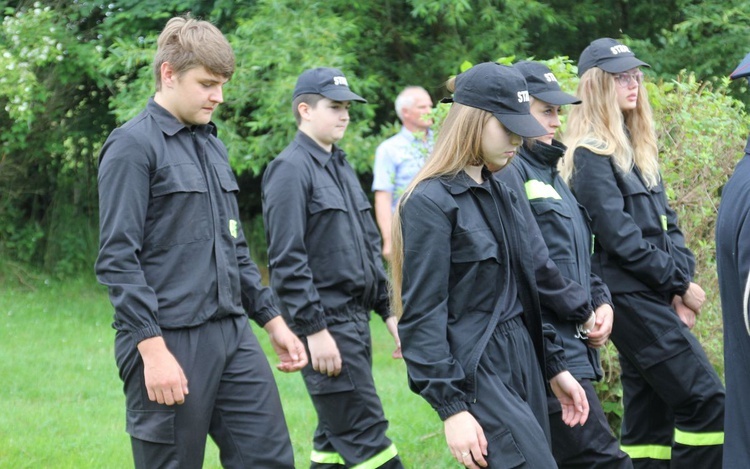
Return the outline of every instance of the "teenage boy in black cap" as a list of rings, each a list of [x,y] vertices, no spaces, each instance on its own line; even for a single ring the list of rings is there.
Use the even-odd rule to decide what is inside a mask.
[[[582,318],[569,315],[542,305],[543,320],[554,326],[565,350],[569,370],[585,390],[590,406],[590,416],[584,425],[570,428],[562,422],[560,405],[554,396],[548,396],[549,414],[553,454],[559,468],[633,468],[630,458],[619,449],[619,443],[612,433],[594,387],[594,382],[602,378],[598,349],[607,342],[613,323],[612,301],[609,290],[599,277],[591,272],[590,256],[592,239],[586,216],[568,187],[557,172],[557,166],[567,147],[554,138],[561,125],[559,116],[563,105],[578,105],[582,100],[562,91],[556,77],[546,65],[538,62],[522,61],[513,65],[526,79],[530,96],[530,112],[544,128],[546,134],[533,138],[526,138],[508,168],[496,173],[496,177],[515,190],[530,209],[530,217],[536,220],[552,259],[565,277],[582,286],[580,292],[593,307],[592,317]]]
[[[748,301],[750,297],[750,228],[750,141],[749,137],[744,156],[737,165],[732,176],[723,188],[716,226],[716,251],[718,276],[723,316],[724,354],[726,392],[724,455],[724,469],[745,469],[750,459],[750,407],[745,400],[750,388],[750,316],[748,312]],[[731,79],[750,78],[750,53],[730,75]]]
[[[281,301],[283,312],[292,329],[302,337],[309,353],[309,365],[301,371],[318,416],[318,426],[314,435],[311,467],[402,467],[395,445],[386,437],[387,421],[374,386],[369,318],[372,309],[382,317],[399,348],[396,319],[390,312],[386,279],[380,252],[380,239],[369,202],[343,152],[335,143],[343,137],[349,121],[350,101],[367,102],[351,91],[342,71],[332,68],[315,68],[303,72],[298,78],[293,97],[293,110],[299,130],[290,145],[269,164],[262,181],[263,210],[268,246],[271,284]]]

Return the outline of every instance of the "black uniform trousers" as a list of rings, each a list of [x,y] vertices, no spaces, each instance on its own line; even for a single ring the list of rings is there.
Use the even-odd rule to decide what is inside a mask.
[[[144,382],[143,361],[128,332],[117,332],[115,344],[116,359],[124,385],[127,409],[127,430],[130,435],[136,468],[202,468],[207,434],[211,436],[219,448],[222,466],[226,468],[281,469],[294,467],[293,452],[278,392],[270,366],[245,316],[233,316],[189,328],[161,331],[167,346],[181,366],[188,380],[189,393],[182,405],[168,406],[149,401]]]
[[[359,466],[370,468],[401,469],[402,465],[395,446],[386,435],[388,424],[379,398],[377,394],[372,373],[372,349],[369,323],[364,319],[328,325],[327,329],[334,339],[342,358],[342,369],[338,376],[330,377],[314,370],[310,363],[301,371],[318,417],[318,425],[314,434],[310,468],[338,468]],[[304,342],[309,356],[306,337]]]
[[[559,469],[632,469],[633,465],[628,455],[621,451],[619,443],[612,432],[592,381],[588,379],[583,379],[579,381],[585,392],[589,405],[590,411],[586,424],[570,427],[563,422],[561,407],[557,398],[553,395],[548,396],[549,414],[553,453]]]
[[[622,449],[631,456],[635,468],[697,468],[706,469],[721,468],[723,444],[724,388],[698,340],[681,321],[671,306],[668,298],[653,292],[638,292],[613,295],[616,317],[611,337],[620,354],[621,376],[624,411],[621,436]]]
[[[498,324],[481,358],[477,369],[475,402],[469,403],[469,411],[478,421],[488,442],[488,454],[486,458],[490,468],[515,468],[535,469],[556,467],[550,447],[545,384],[530,336],[520,316]]]

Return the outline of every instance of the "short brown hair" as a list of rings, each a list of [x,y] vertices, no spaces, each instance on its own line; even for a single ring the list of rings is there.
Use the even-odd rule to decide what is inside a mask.
[[[302,94],[293,99],[292,108],[294,116],[298,126],[300,125],[301,121],[301,116],[298,109],[299,104],[303,103],[307,103],[310,107],[315,108],[320,100],[321,100],[325,97],[320,94],[306,93],[308,94]]]
[[[223,77],[229,80],[233,75],[235,68],[235,56],[229,43],[217,27],[206,21],[194,19],[188,14],[183,16],[175,17],[169,20],[158,38],[156,54],[154,60],[154,71],[157,91],[161,90],[161,65],[167,61],[172,66],[178,77],[193,68],[204,66],[209,73]]]

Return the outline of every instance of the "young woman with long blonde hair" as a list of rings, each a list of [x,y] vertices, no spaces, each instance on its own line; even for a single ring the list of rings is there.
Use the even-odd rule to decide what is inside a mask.
[[[540,136],[545,130],[529,115],[528,92],[524,78],[514,69],[494,63],[478,64],[449,82],[454,102],[440,130],[433,154],[402,197],[394,217],[392,262],[393,288],[392,306],[399,317],[399,332],[411,388],[427,400],[442,418],[448,447],[457,461],[469,468],[488,467],[541,468],[556,467],[550,450],[544,374],[562,404],[563,418],[568,425],[584,424],[588,415],[588,406],[583,389],[566,369],[562,349],[552,347],[542,334],[554,339],[554,330],[543,331],[536,277],[548,261],[541,237],[527,226],[514,194],[491,176],[512,158],[523,136]]]
[[[611,289],[616,318],[611,337],[619,352],[624,410],[621,438],[622,449],[630,455],[636,467],[680,467],[720,468],[722,459],[724,388],[701,346],[690,331],[705,299],[704,291],[693,281],[695,261],[677,224],[676,214],[669,206],[659,172],[657,139],[642,73],[639,67],[648,65],[636,58],[628,47],[610,38],[602,38],[591,43],[583,52],[578,63],[580,80],[577,95],[583,102],[569,113],[564,141],[568,147],[561,165],[561,172],[578,200],[588,212],[595,238],[591,268]]]

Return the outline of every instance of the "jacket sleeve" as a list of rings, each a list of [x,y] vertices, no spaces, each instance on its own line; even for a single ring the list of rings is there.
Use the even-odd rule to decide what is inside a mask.
[[[600,277],[592,273],[590,275],[590,283],[592,302],[592,306],[594,310],[604,304],[608,304],[614,308],[610,291],[606,284],[602,281]]]
[[[294,165],[282,160],[275,160],[267,167],[262,183],[263,214],[268,244],[269,267],[271,284],[281,301],[286,311],[301,335],[310,335],[327,327],[319,294],[313,283],[313,277],[309,264],[305,240],[307,221],[308,188],[309,184],[301,170]]]
[[[382,242],[379,231],[374,219],[372,209],[368,214],[363,216],[367,217],[363,222],[364,227],[363,231],[366,238],[366,243],[370,261],[374,263],[376,281],[377,285],[373,307],[374,310],[384,321],[392,315],[390,307],[390,298],[388,288],[388,282],[382,258],[381,249]],[[363,192],[362,197],[367,198]]]
[[[568,370],[563,343],[553,325],[549,323],[543,323],[542,327],[543,331],[545,352],[545,368],[546,376],[549,380],[562,372]]]
[[[280,314],[272,290],[268,287],[262,286],[262,279],[258,267],[251,258],[249,248],[241,225],[240,223],[238,236],[235,242],[240,279],[243,307],[249,317],[262,327],[269,321]]]
[[[429,402],[443,420],[454,414],[468,409],[461,386],[466,376],[462,367],[452,354],[447,338],[449,280],[452,226],[444,212],[431,200],[415,191],[405,202],[401,208],[404,259],[402,289],[403,313],[398,325],[404,359],[406,363],[411,388]]]
[[[118,329],[131,332],[136,344],[150,337],[161,336],[158,320],[158,302],[154,290],[148,285],[138,257],[143,244],[143,235],[150,194],[150,165],[148,152],[137,139],[118,129],[113,132],[102,149],[98,174],[100,229],[99,253],[95,268],[98,281],[108,287],[110,299],[115,309],[115,322]]]
[[[591,218],[591,226],[598,242],[610,257],[615,258],[619,266],[631,273],[655,291],[682,295],[686,290],[690,279],[679,267],[671,255],[646,240],[641,230],[630,214],[625,211],[625,201],[616,179],[614,169],[609,157],[598,155],[584,148],[579,147],[574,151],[575,172],[571,187],[578,200],[587,210]]]
[[[695,274],[695,259],[693,253],[686,245],[684,236],[677,223],[677,217],[676,213],[671,207],[666,199],[666,191],[661,191],[664,196],[664,204],[666,208],[667,226],[667,235],[671,243],[672,253],[673,257],[682,271],[688,273],[691,280]]]
[[[496,173],[495,177],[511,189],[519,201],[518,205],[526,222],[528,233],[527,239],[532,253],[540,303],[545,308],[555,313],[561,321],[583,322],[589,318],[592,310],[588,292],[579,284],[563,276],[554,262],[550,259],[548,249],[537,223],[526,195],[523,181],[520,174],[513,164]]]

